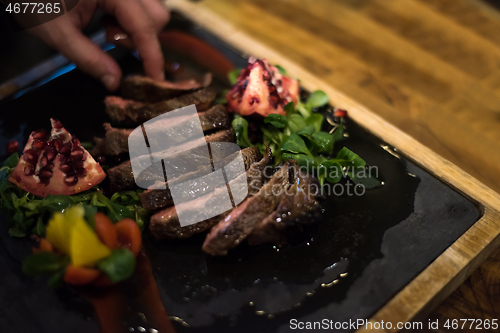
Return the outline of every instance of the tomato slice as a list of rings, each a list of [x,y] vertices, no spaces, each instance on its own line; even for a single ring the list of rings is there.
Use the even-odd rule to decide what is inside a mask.
[[[118,241],[123,248],[127,248],[133,252],[136,257],[139,252],[142,244],[142,237],[140,229],[135,221],[129,218],[125,218],[114,225],[116,229],[118,237]]]
[[[114,249],[118,247],[118,243],[117,232],[115,226],[109,218],[109,217],[104,214],[98,211],[95,216],[95,230],[99,239],[108,247],[111,249]]]
[[[79,267],[73,265],[69,265],[66,269],[64,276],[64,281],[69,284],[76,285],[85,285],[90,283],[96,279],[101,272],[99,270],[91,268]]]

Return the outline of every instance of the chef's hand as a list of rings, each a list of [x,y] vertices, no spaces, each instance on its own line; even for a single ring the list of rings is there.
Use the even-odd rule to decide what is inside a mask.
[[[99,79],[110,90],[117,90],[122,74],[117,63],[80,31],[90,22],[98,7],[116,18],[115,23],[107,27],[107,38],[110,42],[137,49],[139,54],[143,61],[145,74],[155,79],[164,79],[163,57],[158,39],[158,33],[168,21],[170,17],[168,10],[157,0],[84,0],[79,2],[77,6],[64,15],[30,30],[49,45],[58,50],[83,71]]]

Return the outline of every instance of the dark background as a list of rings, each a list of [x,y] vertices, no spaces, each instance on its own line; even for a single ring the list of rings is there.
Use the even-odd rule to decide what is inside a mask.
[[[0,4],[0,84],[19,75],[58,53],[37,38],[25,31],[15,32],[11,32],[9,20],[2,4]],[[87,35],[91,35],[98,31],[102,26],[101,21],[104,13],[99,11],[83,32]]]

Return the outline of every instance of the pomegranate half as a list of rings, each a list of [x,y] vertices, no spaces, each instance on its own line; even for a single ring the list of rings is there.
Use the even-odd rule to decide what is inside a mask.
[[[24,190],[37,196],[44,197],[48,195],[70,195],[84,191],[93,187],[103,181],[106,176],[101,167],[81,145],[78,139],[70,134],[62,125],[60,121],[51,118],[52,129],[50,137],[47,141],[46,131],[42,130],[32,132],[24,149],[21,157],[9,180]]]

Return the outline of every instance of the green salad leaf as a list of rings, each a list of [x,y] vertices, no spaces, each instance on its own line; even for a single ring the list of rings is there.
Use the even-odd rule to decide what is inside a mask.
[[[285,76],[288,75],[286,70],[282,67],[279,65],[274,65],[278,70],[280,74],[285,75]]]
[[[282,150],[290,153],[299,154],[304,154],[308,155],[312,157],[312,154],[307,147],[304,141],[300,136],[296,134],[292,134],[284,144]]]
[[[228,79],[231,85],[235,85],[237,83],[238,79],[238,77],[242,69],[240,68],[236,68],[228,73]]]
[[[324,92],[320,90],[315,90],[317,91],[312,92],[308,99],[307,100],[306,105],[311,108],[317,108],[326,105],[329,101],[329,99],[325,92]]]
[[[111,255],[103,259],[97,264],[99,269],[105,273],[109,278],[114,283],[125,280],[130,277],[133,273],[135,269],[136,264],[136,260],[134,254],[130,250],[126,249],[116,249],[112,251]]]
[[[19,154],[16,152],[10,156],[3,162],[2,167],[0,170],[4,168],[13,169],[9,171],[12,172],[15,167],[17,166],[19,159]]]
[[[43,251],[29,256],[23,261],[22,269],[25,274],[33,277],[37,275],[44,274],[52,274],[57,272],[66,267],[69,263],[69,257],[62,257],[59,255],[52,252],[47,252]]]
[[[288,123],[287,119],[285,116],[277,114],[269,114],[264,120],[264,122],[272,125],[277,128],[281,129],[286,127]]]
[[[244,148],[251,147],[252,145],[248,137],[248,121],[242,117],[238,117],[240,118],[235,118],[232,122],[232,126],[235,133],[236,142],[239,146]]]

